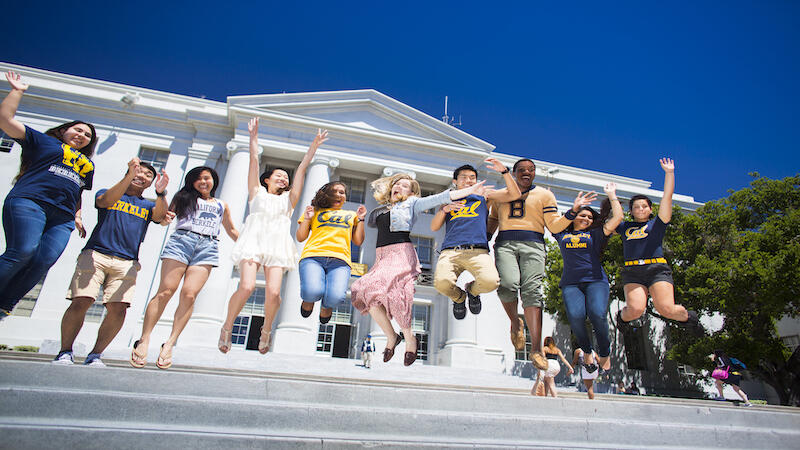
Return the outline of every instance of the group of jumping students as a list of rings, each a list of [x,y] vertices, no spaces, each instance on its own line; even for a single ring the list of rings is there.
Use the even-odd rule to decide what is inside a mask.
[[[263,325],[257,350],[268,353],[273,320],[281,303],[280,288],[285,271],[297,268],[301,280],[301,317],[309,317],[316,302],[321,302],[319,321],[327,324],[335,307],[345,301],[350,277],[351,245],[364,243],[364,225],[377,228],[375,261],[369,271],[351,285],[351,302],[363,314],[369,313],[388,338],[382,357],[388,363],[401,339],[406,339],[404,365],[411,365],[417,358],[417,342],[411,326],[415,281],[421,268],[409,233],[422,212],[436,208],[431,230],[446,227],[434,278],[434,287],[450,299],[455,320],[482,311],[480,295],[496,290],[510,321],[510,339],[516,351],[525,349],[524,327],[517,310],[520,300],[531,339],[530,359],[538,370],[548,370],[548,356],[541,346],[542,284],[545,267],[545,227],[557,239],[565,263],[560,284],[569,321],[581,351],[581,365],[590,373],[611,368],[608,319],[609,284],[600,262],[608,239],[614,232],[622,236],[625,265],[622,272],[626,304],[617,318],[622,327],[643,316],[649,295],[659,314],[686,326],[697,326],[697,314],[675,303],[671,270],[662,250],[662,239],[671,217],[675,165],[668,157],[659,161],[665,173],[664,193],[657,216],[653,217],[651,199],[639,194],[628,202],[633,221],[625,221],[614,183],[604,186],[606,197],[599,212],[589,206],[598,197],[594,192],[578,194],[571,209],[560,215],[552,191],[533,184],[536,167],[531,159],[520,159],[509,169],[493,157],[486,159],[487,169],[500,173],[505,186],[497,189],[477,180],[478,170],[467,164],[453,171],[453,188],[422,198],[419,184],[410,174],[396,174],[370,183],[379,206],[370,212],[362,205],[354,211],[344,210],[348,187],[339,180],[322,185],[301,216],[293,239],[291,217],[302,192],[307,167],[329,134],[319,130],[291,180],[286,169],[275,168],[259,173],[258,118],[248,123],[250,160],[247,180],[249,213],[240,232],[225,202],[215,197],[220,177],[210,166],[189,169],[182,187],[167,204],[168,175],[133,157],[123,178],[110,188],[97,191],[94,204],[99,219],[80,257],[66,297],[72,302],[62,318],[61,349],[54,363],[73,364],[72,346],[88,310],[102,290],[107,313],[85,364],[102,365],[101,354],[121,328],[135,288],[139,248],[150,222],[175,225],[161,255],[160,286],[146,307],[141,334],[132,347],[129,364],[138,368],[146,366],[151,333],[179,285],[183,283],[169,338],[158,348],[157,367],[167,370],[172,364],[172,349],[192,314],[194,300],[218,262],[218,239],[222,228],[235,243],[231,253],[240,273],[239,287],[231,296],[217,346],[223,354],[231,350],[233,323],[254,290],[257,273],[263,269],[266,282]],[[0,313],[4,318],[61,255],[74,228],[85,237],[81,216],[81,192],[91,189],[95,167],[91,159],[98,138],[93,125],[76,120],[40,133],[16,120],[15,113],[27,86],[15,72],[6,73],[11,90],[0,106],[0,128],[22,146],[21,167],[2,209],[7,250],[0,257]],[[465,270],[475,279],[460,288],[456,281]],[[587,317],[593,325],[597,348],[584,327]],[[145,199],[141,193],[154,184],[156,201]],[[493,259],[488,243],[496,231]],[[295,241],[306,243],[299,255]],[[395,332],[393,318],[403,334]]]

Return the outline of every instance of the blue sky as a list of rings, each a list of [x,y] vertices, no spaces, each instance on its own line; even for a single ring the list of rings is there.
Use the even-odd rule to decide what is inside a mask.
[[[728,190],[747,186],[751,170],[775,178],[800,173],[800,1],[650,2],[494,2],[322,2],[240,2],[233,7],[217,2],[172,2],[168,5],[144,2],[117,5],[91,1],[74,4],[39,2],[18,3],[4,22],[3,61],[88,77],[224,101],[227,95],[374,88],[435,117],[442,117],[444,95],[450,97],[450,112],[462,116],[462,129],[497,146],[497,151],[654,181],[655,188],[662,188],[663,175],[657,161],[660,156],[674,157],[677,168],[677,191],[705,201],[725,196]]]

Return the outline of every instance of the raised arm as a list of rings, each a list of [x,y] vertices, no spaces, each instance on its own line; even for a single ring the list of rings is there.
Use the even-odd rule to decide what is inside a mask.
[[[518,185],[511,174],[508,168],[495,158],[488,158],[484,161],[487,163],[487,168],[491,169],[503,175],[503,179],[507,188],[493,191],[487,195],[487,200],[491,200],[501,202],[510,202],[519,199],[522,195]]]
[[[260,167],[259,160],[258,137],[258,128],[259,120],[257,117],[252,119],[248,122],[249,140],[249,157],[248,180],[248,200],[252,200],[257,193],[260,186],[259,173]]]
[[[296,238],[298,242],[302,242],[306,240],[310,234],[311,224],[315,212],[314,207],[309,205],[306,208],[303,214],[303,220],[299,224],[296,231]]]
[[[0,128],[8,136],[15,139],[23,139],[25,136],[25,126],[14,118],[24,92],[28,89],[29,85],[21,81],[20,75],[8,70],[6,74],[6,78],[11,86],[11,90],[0,105]]]
[[[450,200],[458,200],[466,197],[472,194],[483,196],[489,195],[491,193],[493,186],[486,186],[485,183],[486,179],[464,189],[457,190],[453,190],[449,191]]]
[[[353,228],[352,235],[352,241],[354,245],[360,246],[362,245],[365,237],[364,221],[367,211],[366,207],[364,205],[360,205],[357,209],[356,213],[358,220]]]
[[[121,180],[107,190],[101,195],[96,198],[95,204],[97,208],[105,209],[114,206],[116,203],[126,191],[137,174],[140,166],[140,162],[139,158],[135,157],[128,162],[128,170]]]
[[[310,163],[313,159],[317,150],[328,138],[328,131],[319,129],[316,135],[303,159],[295,172],[294,177],[290,191],[289,197],[292,207],[294,208],[298,202],[303,189],[307,169]]]
[[[675,168],[674,161],[669,158],[662,158],[659,162],[665,173],[664,190],[662,199],[659,208],[658,216],[665,224],[670,222],[672,213],[672,197],[674,192],[675,182],[674,172]]]
[[[232,219],[230,212],[230,209],[225,203],[224,208],[222,223],[223,227],[229,236],[233,241],[237,241],[239,236],[239,232],[234,225]]]
[[[155,207],[154,205],[151,221],[159,223],[166,218],[168,208],[168,204],[166,200],[166,188],[169,182],[169,178],[165,171],[162,169],[160,174],[156,178],[154,186],[155,192],[157,197]]]
[[[611,206],[612,215],[606,222],[603,227],[603,231],[606,236],[608,236],[615,232],[616,229],[622,221],[624,215],[622,207],[619,200],[616,195],[616,183],[610,182],[605,185],[604,190],[610,202]]]
[[[593,191],[585,194],[581,190],[574,200],[572,208],[562,216],[558,214],[557,206],[555,197],[552,193],[548,191],[547,198],[543,200],[542,208],[545,224],[548,230],[554,234],[561,232],[574,220],[581,207],[590,205],[596,198],[597,194]]]

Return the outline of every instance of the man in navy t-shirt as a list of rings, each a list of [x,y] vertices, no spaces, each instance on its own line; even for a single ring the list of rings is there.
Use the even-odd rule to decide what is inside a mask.
[[[86,312],[102,291],[107,314],[100,326],[95,346],[85,360],[86,365],[104,366],[99,356],[123,326],[127,309],[133,298],[137,273],[140,268],[138,261],[139,248],[150,222],[161,222],[166,216],[168,207],[165,197],[169,178],[163,170],[159,176],[152,166],[134,157],[128,164],[128,171],[122,180],[110,188],[97,191],[95,205],[98,210],[98,221],[89,240],[78,258],[76,269],[67,294],[72,303],[63,316],[61,327],[61,350],[53,362],[57,364],[73,364],[72,346],[83,324]],[[156,203],[142,197],[143,191],[155,181]]]
[[[489,253],[487,236],[488,200],[506,202],[513,201],[520,197],[521,193],[508,168],[492,157],[486,160],[488,167],[502,174],[508,189],[489,192],[486,196],[472,194],[464,199],[441,207],[431,223],[431,230],[438,231],[444,223],[446,231],[434,277],[434,287],[453,301],[453,316],[460,321],[466,316],[466,299],[471,313],[479,314],[482,306],[479,294],[493,291],[498,287],[499,277],[493,259]],[[477,171],[472,165],[464,165],[454,170],[453,181],[457,189],[464,189],[477,183]],[[459,277],[464,271],[468,271],[475,278],[462,289],[456,284]]]

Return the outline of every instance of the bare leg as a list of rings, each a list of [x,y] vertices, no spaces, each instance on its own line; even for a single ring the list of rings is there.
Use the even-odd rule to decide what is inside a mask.
[[[127,309],[129,304],[121,302],[106,303],[107,313],[100,326],[98,331],[98,335],[94,347],[90,353],[102,353],[111,342],[123,326]]]
[[[586,385],[587,390],[587,394],[589,399],[594,399],[593,380],[583,380],[585,387]]]
[[[409,352],[416,353],[417,349],[417,342],[415,334],[411,328],[402,328],[404,339],[406,343],[405,346],[406,350],[404,351]]]
[[[526,307],[524,310],[524,316],[530,335],[533,352],[541,351],[541,340],[542,318],[542,309],[539,307]]]
[[[61,351],[71,351],[75,340],[84,322],[86,313],[94,302],[94,299],[89,297],[77,297],[72,300],[70,305],[64,314],[61,324]]]
[[[385,308],[381,305],[377,305],[370,308],[369,313],[372,318],[379,326],[387,338],[387,347],[392,348],[397,345],[396,338],[397,334],[392,325]]]
[[[554,381],[554,377],[545,377],[545,385],[547,389],[549,386],[549,390],[551,397],[555,398],[559,397],[557,395],[555,384]]]
[[[624,292],[626,304],[621,313],[622,320],[628,322],[637,319],[642,316],[646,308],[648,296],[648,292],[646,287],[640,284],[632,283],[624,284]]]
[[[240,281],[237,289],[232,295],[229,301],[226,319],[221,327],[226,330],[231,330],[236,319],[246,303],[248,299],[252,294],[255,288],[256,277],[259,265],[252,261],[244,261],[239,264],[240,270]]]
[[[744,402],[749,403],[749,399],[744,391],[740,389],[740,387],[736,385],[732,385],[733,388],[736,393],[741,397]]]
[[[675,304],[674,295],[674,287],[671,283],[664,281],[660,281],[653,284],[650,288],[650,292],[653,298],[653,302],[656,310],[659,314],[669,319],[681,322],[686,322],[689,317],[687,311],[683,306]]]
[[[541,371],[537,370],[537,375],[536,380],[533,386],[530,394],[535,396],[539,385],[542,382],[541,377]]]
[[[723,385],[722,381],[718,380],[715,379],[715,384],[719,394],[719,397],[724,397],[723,392]]]
[[[179,299],[179,304],[176,310],[171,333],[164,345],[162,352],[165,355],[171,355],[171,351],[181,333],[187,324],[192,314],[194,303],[197,295],[204,285],[210,274],[212,266],[208,265],[200,265],[196,266],[189,266],[186,270],[183,284]]]
[[[144,349],[145,354],[149,344],[150,336],[155,326],[172,297],[187,269],[187,265],[179,261],[166,258],[162,260],[161,275],[161,279],[158,291],[146,307],[139,347]]]

